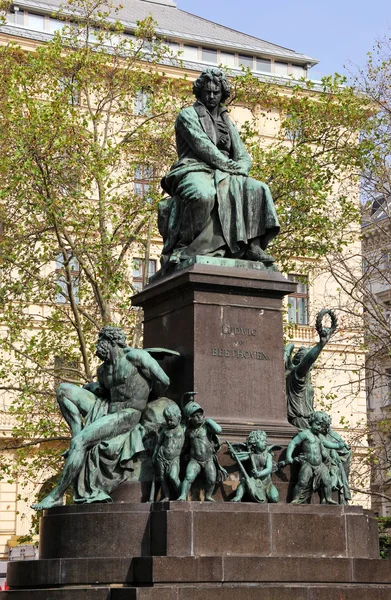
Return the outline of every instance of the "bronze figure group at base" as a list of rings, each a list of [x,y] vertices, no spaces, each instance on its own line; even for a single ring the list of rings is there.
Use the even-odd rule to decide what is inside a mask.
[[[83,386],[63,383],[57,389],[57,401],[72,434],[69,450],[64,453],[65,465],[56,487],[33,508],[41,510],[62,504],[65,491],[73,483],[75,503],[110,502],[112,491],[131,476],[138,457],[150,453],[156,477],[161,481],[162,499],[186,500],[197,477],[202,475],[205,500],[211,501],[217,481],[228,475],[218,462],[220,425],[205,416],[204,411],[194,400],[194,392],[187,392],[181,409],[174,401],[162,396],[169,386],[170,380],[154,357],[177,356],[177,352],[161,348],[141,350],[127,347],[124,332],[116,327],[104,327],[99,334],[95,355],[103,362],[97,369],[97,381]],[[175,128],[178,159],[162,182],[162,187],[170,196],[159,204],[159,229],[163,238],[162,267],[163,274],[197,255],[243,259],[263,264],[264,270],[273,269],[274,258],[265,252],[269,244],[279,232],[279,222],[268,185],[249,177],[251,159],[224,105],[230,94],[229,83],[221,69],[207,68],[194,83],[193,90],[197,100],[193,106],[182,109],[177,118]],[[337,327],[333,311],[324,310],[319,313],[316,324],[320,340],[312,349],[300,348],[292,359],[293,343],[285,348],[285,366],[288,421],[300,430],[288,447],[285,461],[280,461],[279,467],[298,462],[301,468],[293,494],[293,503],[309,502],[314,490],[320,490],[321,502],[332,503],[332,489],[338,490],[340,504],[351,498],[347,481],[351,451],[330,427],[330,419],[323,413],[313,411],[314,392],[310,380],[311,367]],[[272,481],[273,451],[281,448],[268,445],[265,431],[252,431],[244,444],[228,444],[228,452],[240,467],[241,479],[233,501],[279,502],[279,494]],[[322,320],[327,313],[331,319],[331,328],[323,327]],[[298,448],[301,454],[293,456]]]
[[[65,491],[73,483],[75,503],[111,502],[110,493],[129,477],[132,471],[134,457],[148,452],[147,438],[155,440],[150,451],[155,474],[161,485],[161,500],[186,500],[196,479],[201,478],[205,501],[212,501],[216,483],[226,479],[227,473],[219,463],[218,455],[221,445],[218,436],[223,430],[213,419],[205,417],[204,409],[193,399],[197,392],[187,392],[182,399],[182,410],[174,401],[163,397],[151,401],[150,392],[155,388],[158,394],[168,388],[169,379],[152,355],[174,356],[178,353],[162,348],[139,350],[127,347],[123,330],[113,327],[105,327],[99,333],[96,355],[103,361],[97,371],[97,382],[81,387],[71,384],[62,384],[58,387],[57,396],[61,411],[72,432],[72,438],[69,450],[64,453],[65,465],[57,485],[42,501],[33,506],[37,511],[62,504]],[[260,430],[250,432],[245,443],[227,443],[228,453],[239,466],[241,478],[232,502],[245,500],[262,503],[279,501],[279,493],[272,480],[272,473],[288,464],[299,464],[300,468],[292,502],[296,504],[310,502],[313,492],[318,489],[322,503],[336,503],[332,498],[332,491],[338,491],[338,503],[345,504],[350,498],[348,479],[350,449],[336,432],[332,431],[330,419],[326,413],[318,411],[308,415],[308,426],[301,429],[288,446],[285,459],[276,465],[273,461],[273,451],[281,450],[281,446],[268,445],[266,432]]]
[[[165,409],[163,413],[166,423],[161,429],[153,455],[153,462],[156,473],[160,480],[162,491],[161,501],[167,501],[171,499],[185,501],[193,483],[199,474],[203,474],[204,484],[204,501],[213,501],[213,494],[217,480],[223,480],[227,476],[226,471],[219,465],[217,454],[221,446],[217,434],[221,433],[222,429],[213,419],[205,418],[204,411],[200,405],[191,399],[184,407],[183,412],[186,421],[182,424],[182,412],[177,405]],[[184,454],[188,459],[186,466],[184,480],[180,481],[180,459]],[[184,395],[193,397],[197,392],[189,392]]]

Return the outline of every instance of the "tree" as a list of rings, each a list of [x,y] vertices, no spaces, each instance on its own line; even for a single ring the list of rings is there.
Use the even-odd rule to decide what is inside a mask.
[[[131,334],[136,322],[131,307],[132,286],[131,281],[132,257],[145,253],[151,222],[159,197],[158,184],[161,165],[173,162],[175,149],[171,130],[166,129],[166,121],[173,121],[187,86],[183,81],[164,78],[158,65],[168,55],[166,47],[154,40],[152,19],[140,23],[134,40],[119,37],[121,25],[106,20],[113,10],[109,2],[75,1],[68,3],[73,12],[70,23],[48,43],[27,54],[13,44],[0,48],[0,136],[2,151],[0,162],[1,179],[0,202],[2,207],[1,264],[2,361],[1,386],[13,399],[10,410],[15,417],[14,437],[19,440],[69,438],[55,405],[54,384],[62,379],[82,384],[94,379],[94,344],[98,329],[114,322]],[[134,188],[135,172],[140,168],[149,171],[149,191],[143,197]],[[44,464],[40,452],[36,461],[28,459],[32,470]],[[24,452],[18,458],[26,465]]]
[[[358,333],[364,318],[364,339],[356,335],[356,343],[366,354],[366,368],[361,383],[367,389],[369,451],[364,462],[371,477],[371,488],[366,491],[374,496],[375,507],[381,509],[381,499],[391,506],[391,472],[390,453],[391,417],[389,408],[391,400],[391,359],[390,355],[391,341],[391,245],[390,241],[391,225],[391,173],[390,168],[391,146],[391,46],[389,38],[378,42],[368,57],[367,65],[357,73],[355,80],[356,89],[371,102],[371,114],[366,127],[362,129],[360,143],[367,147],[361,175],[361,243],[351,247],[349,252],[334,251],[327,258],[330,272],[349,301],[341,308],[344,314],[342,318],[343,325],[352,332]]]
[[[69,25],[52,40],[29,54],[12,44],[0,48],[0,194],[2,229],[0,244],[2,276],[0,294],[2,324],[0,386],[12,401],[9,410],[16,418],[12,441],[5,446],[17,448],[17,460],[35,482],[38,470],[59,469],[58,443],[70,438],[56,407],[54,390],[56,381],[89,382],[94,376],[94,343],[99,328],[108,323],[119,325],[132,337],[135,320],[131,307],[132,287],[130,273],[133,256],[144,252],[155,229],[154,217],[159,196],[159,177],[175,159],[173,125],[179,108],[193,101],[187,76],[180,77],[181,62],[171,57],[163,41],[156,39],[151,18],[140,24],[135,41],[121,35],[121,24],[110,19],[114,10],[108,1],[68,0]],[[304,81],[289,86],[267,83],[246,72],[232,79],[233,93],[231,105],[242,104],[248,108],[248,120],[240,130],[254,158],[252,176],[270,183],[283,229],[272,250],[284,270],[293,270],[297,256],[319,258],[345,247],[357,234],[351,222],[358,223],[360,213],[351,194],[367,152],[367,143],[358,141],[357,132],[366,127],[370,107],[366,99],[358,96],[339,77],[325,79],[320,89]],[[140,165],[154,171],[154,181],[145,199],[134,191],[135,171]],[[276,136],[268,145],[259,144],[259,126],[263,119],[275,120]],[[2,468],[6,475],[12,474],[12,464],[3,457]],[[178,74],[170,77],[164,72],[171,61]],[[31,453],[31,445],[39,441],[38,451]]]

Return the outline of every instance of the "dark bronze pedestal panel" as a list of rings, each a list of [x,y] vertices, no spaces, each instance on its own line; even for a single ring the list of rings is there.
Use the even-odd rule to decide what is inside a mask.
[[[144,347],[162,346],[181,352],[181,359],[166,364],[172,383],[169,394],[178,401],[185,391],[195,390],[200,394],[197,398],[207,414],[223,426],[224,433],[236,437],[246,435],[251,429],[262,428],[275,440],[287,441],[296,431],[287,424],[283,354],[283,322],[282,299],[295,289],[295,284],[283,277],[280,273],[196,263],[188,268],[150,285],[134,298],[134,304],[144,308]]]

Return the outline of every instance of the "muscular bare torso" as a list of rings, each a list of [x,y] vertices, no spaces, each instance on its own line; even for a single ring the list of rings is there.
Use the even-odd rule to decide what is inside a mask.
[[[207,460],[213,456],[214,452],[214,447],[213,443],[210,439],[208,430],[206,425],[204,423],[201,427],[194,429],[188,429],[188,437],[190,445],[190,456],[198,461],[203,461]]]
[[[166,428],[163,433],[163,437],[161,445],[159,449],[158,455],[167,460],[171,460],[181,455],[181,451],[184,443],[184,430],[182,425],[180,425],[173,429]]]
[[[130,361],[124,356],[116,360],[115,364],[105,362],[98,367],[97,376],[99,383],[110,392],[110,403],[114,409],[114,404],[119,403],[126,403],[126,408],[132,408],[142,411],[145,407],[148,400],[150,389],[150,384],[146,379]],[[119,409],[117,405],[114,412]]]
[[[302,449],[309,464],[313,466],[319,466],[322,462],[322,447],[320,439],[310,431],[306,431],[306,435],[302,442]]]

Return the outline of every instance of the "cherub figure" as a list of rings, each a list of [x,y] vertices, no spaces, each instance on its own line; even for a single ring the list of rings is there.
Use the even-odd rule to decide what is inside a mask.
[[[190,460],[187,465],[185,478],[182,483],[180,496],[178,498],[179,501],[185,501],[192,484],[198,475],[202,470],[205,480],[205,501],[214,501],[212,497],[216,482],[220,477],[225,479],[227,475],[225,471],[219,464],[217,458],[217,453],[220,448],[220,444],[217,434],[221,434],[222,428],[212,418],[205,418],[204,411],[200,405],[194,401],[190,401],[185,406],[183,410],[186,420],[187,418],[186,441],[189,448]]]
[[[267,446],[267,436],[265,431],[259,430],[250,432],[248,436],[245,444],[240,444],[245,450],[239,450],[239,444],[231,445],[228,441],[227,443],[231,456],[237,461],[242,473],[243,477],[236,491],[236,496],[230,501],[235,502],[240,502],[245,494],[253,501],[260,503],[268,502],[273,503],[279,502],[279,494],[277,489],[272,482],[271,476],[273,469],[272,451],[275,449],[281,449],[281,446]],[[250,461],[251,469],[250,473],[248,473],[242,463],[244,460]]]
[[[323,417],[324,413],[317,411],[310,415],[309,420],[310,427],[301,431],[288,445],[285,461],[278,465],[282,467],[295,461],[301,463],[297,484],[294,489],[292,503],[297,504],[309,503],[311,499],[313,491],[319,490],[322,504],[338,504],[332,498],[332,483],[328,463],[329,457],[325,448],[338,450],[344,447],[344,442],[332,442],[320,435],[323,429]],[[296,447],[301,447],[302,453],[293,460],[293,453]]]
[[[329,457],[328,463],[331,479],[332,489],[338,491],[338,503],[345,506],[351,498],[351,493],[348,479],[350,467],[351,448],[336,431],[331,428],[331,418],[327,413],[323,413],[323,425],[322,430],[319,436],[325,447],[325,440],[332,442],[342,443],[344,447],[337,449],[328,449],[326,446],[326,451]]]
[[[179,476],[180,468],[180,457],[185,439],[185,427],[182,423],[182,414],[178,405],[170,405],[163,410],[163,416],[167,425],[162,427],[153,455],[152,460],[156,472],[160,479],[162,491],[162,497],[161,502],[170,500],[170,485],[175,489],[175,498],[180,491],[181,483]]]

